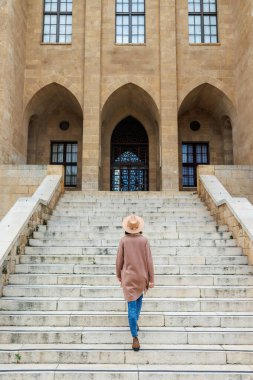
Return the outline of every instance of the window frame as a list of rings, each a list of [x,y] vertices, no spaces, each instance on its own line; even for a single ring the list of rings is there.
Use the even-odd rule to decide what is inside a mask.
[[[189,188],[193,188],[197,187],[197,166],[200,165],[209,165],[210,163],[210,142],[208,141],[182,141],[181,144],[181,149],[182,177],[182,188],[184,189]],[[183,179],[183,167],[191,167],[193,168],[194,176],[194,184],[193,186],[187,185],[189,186],[184,186]],[[197,145],[205,145],[207,148],[207,162],[205,163],[197,163],[196,156],[197,155],[196,150]],[[183,145],[192,145],[193,147],[193,162],[183,162]]]
[[[190,36],[189,31],[189,16],[200,16],[201,28],[201,42],[191,42],[189,39],[189,43],[192,44],[219,44],[219,39],[218,20],[218,2],[219,1],[215,0],[216,12],[204,12],[204,5],[203,0],[200,0],[200,12],[189,12],[189,8],[188,11],[188,40]],[[215,42],[205,42],[205,36],[204,27],[205,29],[204,21],[204,17],[206,16],[215,16],[216,18],[216,37],[217,41]],[[188,7],[189,5],[189,0],[188,1]]]
[[[79,155],[78,146],[78,141],[68,140],[51,140],[50,143],[50,164],[53,165],[62,165],[64,168],[64,187],[71,188],[75,188],[77,187],[78,173],[78,153]],[[77,174],[75,175],[76,179],[76,184],[74,185],[70,184],[66,184],[66,179],[67,175],[66,168],[67,166],[76,167],[77,169]],[[69,162],[66,160],[67,154],[67,145],[69,144],[75,144],[77,147],[77,153],[76,151],[77,157],[77,161],[75,162]],[[62,151],[63,157],[63,161],[61,162],[55,162],[53,159],[53,154],[56,152],[53,152],[53,146],[57,144],[57,156],[58,154],[58,147],[61,143],[63,146],[63,153]],[[71,150],[71,154],[73,153]]]
[[[43,0],[43,19],[42,40],[42,44],[72,44],[73,30],[73,8],[71,12],[65,11],[64,12],[60,10],[61,2],[61,0],[56,0],[57,2],[57,10],[52,12],[50,11],[45,11],[46,0]],[[44,41],[45,33],[44,34],[45,26],[45,16],[56,16],[57,19],[56,24],[56,42]],[[70,16],[72,17],[71,24],[71,41],[69,42],[65,42],[59,41],[60,37],[60,16]],[[72,1],[72,8],[73,6],[73,0]],[[51,36],[51,34],[48,35]],[[67,25],[66,23],[65,26]]]
[[[129,0],[129,12],[117,12],[117,0],[115,0],[115,44],[118,45],[144,45],[146,42],[146,0],[143,0],[144,4],[144,11],[142,12],[132,12],[132,4],[133,0]],[[132,42],[132,17],[135,16],[143,16],[144,18],[144,41],[142,42]],[[128,16],[129,23],[128,26],[129,30],[128,32],[129,42],[117,42],[117,16]]]

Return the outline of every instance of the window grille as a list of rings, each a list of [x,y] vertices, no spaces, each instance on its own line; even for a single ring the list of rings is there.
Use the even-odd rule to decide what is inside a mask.
[[[217,13],[217,0],[188,0],[188,9],[189,43],[217,43],[218,41]]]
[[[209,164],[209,147],[208,143],[182,143],[182,173],[183,187],[197,187],[197,166],[202,165]]]
[[[130,43],[135,44],[140,44],[145,43],[145,0],[116,0],[116,43],[122,44],[126,44]]]
[[[56,165],[63,165],[65,174],[64,177],[64,185],[67,187],[77,187],[77,172],[78,150],[78,146],[77,142],[64,141],[62,142],[51,142],[51,164]]]
[[[44,0],[44,14],[43,37],[43,43],[71,43],[72,39],[72,0]]]
[[[149,155],[148,136],[143,126],[137,120],[132,117],[127,117],[120,122],[116,127],[112,135],[111,142],[111,191],[148,191],[149,187]]]

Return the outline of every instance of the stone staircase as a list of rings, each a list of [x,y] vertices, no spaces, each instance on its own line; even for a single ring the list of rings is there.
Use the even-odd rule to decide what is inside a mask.
[[[197,195],[185,193],[96,193],[66,192],[59,202],[46,226],[41,225],[35,233],[9,282],[0,301],[0,379],[48,379],[95,380],[99,379],[156,380],[212,379],[238,380],[253,379],[253,267],[249,266],[226,226],[217,226]],[[127,306],[115,277],[115,257],[118,243],[122,234],[121,221],[123,217],[134,212],[145,218],[145,234],[150,239],[155,267],[155,288],[149,291],[144,300],[139,334],[142,349],[138,352],[132,351],[126,311]]]

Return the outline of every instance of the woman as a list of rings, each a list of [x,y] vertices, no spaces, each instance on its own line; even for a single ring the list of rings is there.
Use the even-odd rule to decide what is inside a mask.
[[[148,240],[142,234],[144,223],[143,219],[140,217],[135,215],[131,215],[124,218],[122,225],[125,232],[125,236],[121,238],[118,249],[116,263],[116,275],[122,286],[125,298],[128,303],[128,319],[133,341],[132,347],[134,351],[138,351],[140,348],[138,337],[138,330],[139,330],[137,322],[141,311],[143,294],[145,292],[150,288],[154,288],[154,273],[153,262]]]

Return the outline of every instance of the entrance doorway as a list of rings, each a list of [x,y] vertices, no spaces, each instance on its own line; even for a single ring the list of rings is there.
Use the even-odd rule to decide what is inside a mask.
[[[197,187],[197,166],[200,165],[209,164],[209,143],[203,143],[183,142],[182,145],[182,173],[183,187]]]
[[[56,165],[63,165],[65,174],[64,177],[64,187],[77,187],[77,160],[78,146],[77,142],[67,141],[63,142],[51,142],[51,164]]]
[[[139,121],[132,117],[127,117],[118,124],[114,130],[111,140],[111,191],[149,191],[149,148],[148,137],[145,129]]]

